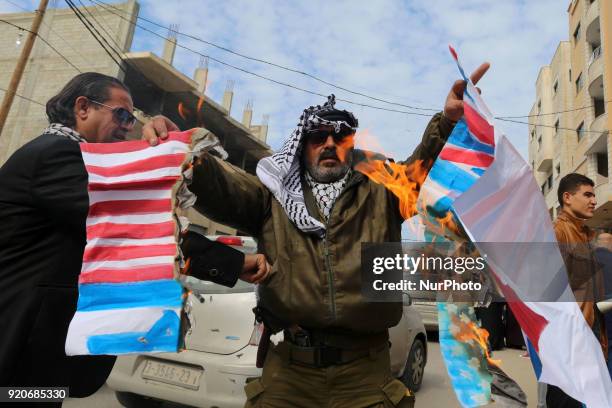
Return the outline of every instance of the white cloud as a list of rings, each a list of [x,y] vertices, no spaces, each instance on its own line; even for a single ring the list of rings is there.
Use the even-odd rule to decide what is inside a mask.
[[[494,113],[499,116],[528,114],[535,96],[535,81],[540,67],[549,63],[558,43],[568,37],[567,0],[512,0],[502,1],[480,0],[432,0],[425,2],[414,0],[329,1],[237,0],[185,0],[179,1],[141,0],[141,15],[166,25],[180,23],[180,30],[246,54],[310,73],[356,91],[403,103],[441,109],[450,86],[459,76],[446,46],[451,43],[455,46],[467,72],[486,60],[493,65],[480,84],[485,99]],[[271,114],[268,142],[276,149],[291,131],[304,107],[324,102],[324,98],[289,89],[211,62],[208,95],[220,101],[227,79],[236,81],[233,116],[240,118],[242,109],[248,99],[255,99],[255,122],[265,113]],[[354,111],[362,127],[378,137],[386,152],[398,158],[407,156],[418,142],[428,119],[419,117],[358,107],[339,102],[337,106]],[[337,97],[388,108],[405,109],[346,93],[302,76],[236,57],[202,43],[179,36],[179,43],[251,71],[324,94],[335,93]],[[163,45],[161,39],[138,29],[132,47],[136,50],[150,50],[160,53]],[[503,128],[523,155],[527,155],[527,126],[504,123]],[[200,56],[178,48],[174,65],[191,77]],[[0,0],[0,11],[16,11],[13,7]],[[36,6],[32,0],[18,2],[31,9]],[[165,36],[165,29],[154,29]]]

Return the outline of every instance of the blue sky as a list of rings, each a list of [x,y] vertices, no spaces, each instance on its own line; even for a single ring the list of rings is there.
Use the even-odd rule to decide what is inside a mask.
[[[179,23],[179,30],[243,53],[307,72],[350,89],[380,98],[423,107],[441,109],[450,85],[459,76],[447,50],[448,43],[455,46],[466,70],[470,71],[484,61],[490,61],[492,67],[480,84],[484,97],[494,114],[501,116],[528,115],[535,93],[534,85],[540,67],[549,62],[559,42],[568,37],[567,12],[568,0],[457,0],[403,1],[388,0],[350,1],[216,0],[182,0],[177,1],[141,0],[141,15],[165,25]],[[220,100],[227,81],[235,80],[235,94],[232,115],[238,119],[247,100],[254,99],[254,123],[260,122],[263,114],[270,114],[269,145],[278,148],[291,131],[304,107],[324,102],[322,98],[273,84],[210,61],[208,94],[216,100]],[[385,153],[399,159],[408,155],[419,141],[428,119],[423,117],[381,111],[339,103],[339,107],[352,110],[360,120],[360,126],[378,139]],[[389,108],[395,107],[344,92],[299,75],[236,57],[202,43],[179,36],[179,43],[211,56],[267,76],[324,94],[335,93],[338,97]],[[136,31],[132,51],[150,50],[160,54],[163,46],[161,39],[140,29]],[[523,155],[527,155],[527,126],[503,123],[502,128]],[[174,65],[191,77],[200,56],[178,48]],[[4,0],[0,0],[0,12],[17,10]],[[39,1],[13,0],[32,10]],[[165,36],[167,30],[146,25]]]

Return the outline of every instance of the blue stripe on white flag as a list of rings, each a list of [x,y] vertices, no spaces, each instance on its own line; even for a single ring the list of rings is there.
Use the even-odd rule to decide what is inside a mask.
[[[474,151],[486,153],[492,155],[494,154],[494,146],[488,145],[477,140],[469,131],[466,123],[464,119],[461,119],[455,126],[451,135],[448,140],[448,145],[453,145]]]
[[[169,279],[170,280],[162,280],[139,282],[104,284],[83,284],[79,285],[79,297],[77,306],[77,310],[84,311],[106,310],[111,309],[159,306],[173,308],[182,306],[182,287],[177,281]]]
[[[95,355],[110,354],[142,353],[147,352],[175,352],[177,348],[178,337],[180,329],[180,319],[177,313],[172,310],[166,310],[158,321],[146,332],[131,332],[97,335],[89,337],[87,341],[87,346],[90,353]]]

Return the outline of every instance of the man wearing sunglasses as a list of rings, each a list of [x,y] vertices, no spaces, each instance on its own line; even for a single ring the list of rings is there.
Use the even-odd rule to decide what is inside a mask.
[[[87,188],[88,178],[78,143],[123,141],[135,123],[132,98],[126,86],[118,79],[97,73],[84,73],[75,77],[55,96],[48,101],[46,110],[50,125],[42,134],[16,151],[0,169],[0,317],[0,386],[69,387],[70,397],[83,397],[92,394],[104,383],[116,359],[109,356],[65,356],[64,347],[68,326],[76,309],[78,280],[86,241],[86,218],[89,207]],[[208,242],[203,238],[196,240],[192,239],[187,250],[189,256],[198,261],[193,276],[205,278],[210,267],[224,272],[230,285],[236,279],[241,267],[245,269],[240,278],[251,282],[265,278],[267,266],[262,255],[248,255]],[[166,118],[158,116],[144,126],[144,132],[162,137],[177,127]]]
[[[358,122],[351,112],[335,108],[335,99],[332,94],[325,104],[310,107],[304,110],[295,129],[278,152],[258,163],[257,178],[206,153],[194,164],[191,188],[198,198],[195,208],[215,221],[230,225],[256,238],[258,245],[273,266],[269,280],[258,288],[257,320],[263,321],[267,333],[283,332],[284,340],[272,347],[265,335],[261,340],[258,362],[263,362],[263,376],[250,382],[245,387],[247,407],[403,407],[414,407],[414,396],[403,384],[391,376],[388,329],[398,323],[402,314],[402,303],[367,302],[361,292],[361,242],[400,242],[402,218],[397,198],[383,186],[372,181],[355,169],[355,163],[365,157],[354,146],[353,140]],[[407,162],[421,160],[431,165],[439,153],[457,121],[463,116],[463,93],[465,81],[456,81],[448,95],[443,112],[434,116],[425,131],[421,142]],[[475,84],[488,69],[489,64],[483,64],[471,76]],[[228,198],[240,205],[227,206]]]

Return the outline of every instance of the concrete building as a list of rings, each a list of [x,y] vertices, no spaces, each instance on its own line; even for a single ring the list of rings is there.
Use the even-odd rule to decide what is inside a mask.
[[[262,124],[252,125],[253,105],[250,101],[243,111],[241,121],[230,116],[233,97],[233,84],[228,84],[221,105],[205,95],[208,72],[206,60],[196,67],[193,80],[172,66],[177,42],[176,27],[171,30],[164,44],[164,49],[161,57],[151,52],[130,52],[134,31],[134,25],[122,18],[99,7],[86,7],[84,13],[103,36],[121,52],[123,70],[112,60],[70,9],[49,9],[45,16],[40,35],[47,40],[82,71],[95,71],[118,77],[130,88],[139,122],[132,133],[135,138],[148,118],[160,114],[167,116],[182,129],[205,127],[219,137],[229,156],[228,161],[253,174],[257,161],[272,153],[266,142],[268,128],[266,115]],[[37,41],[20,86],[18,93],[35,101],[44,103],[55,94],[78,72],[43,43]],[[0,137],[0,165],[19,147],[40,134],[47,124],[44,107],[32,102],[16,97],[6,125]],[[15,43],[19,30],[0,23],[0,87],[6,88],[20,51]],[[200,225],[211,235],[233,235],[238,231],[211,221],[191,209],[188,215],[192,221]],[[29,29],[34,13],[0,14],[1,18]],[[128,20],[135,21],[139,11],[139,5],[135,0],[113,5],[123,11]]]
[[[605,0],[572,0],[568,8],[569,40],[560,43],[549,65],[541,68],[536,84],[536,99],[530,113],[529,126],[529,159],[546,201],[551,217],[555,218],[560,209],[557,199],[557,189],[560,178],[569,173],[576,172],[583,174],[594,180],[598,203],[594,218],[589,222],[593,227],[612,228],[612,181],[609,177],[611,164],[608,159],[612,153],[612,139],[609,134],[612,118],[608,113],[612,96],[612,26],[612,2]]]
[[[58,9],[49,7],[45,15],[38,34],[48,42],[83,72],[94,71],[121,78],[121,71],[117,64],[109,57],[69,8]],[[43,42],[37,39],[29,59],[17,93],[32,100],[44,103],[61,89],[78,71],[72,67]],[[0,166],[18,148],[39,134],[47,125],[45,107],[15,96],[9,116],[0,137]],[[7,88],[22,47],[28,33],[4,23],[0,22],[0,87]],[[117,44],[121,51],[130,50],[135,26],[113,14],[98,8],[94,14],[99,21],[104,23],[107,29],[113,36],[107,40]],[[0,19],[30,30],[35,13],[13,13],[1,14]],[[136,16],[139,8],[135,0],[115,5],[129,16]],[[0,97],[4,97],[4,92],[0,90]]]

